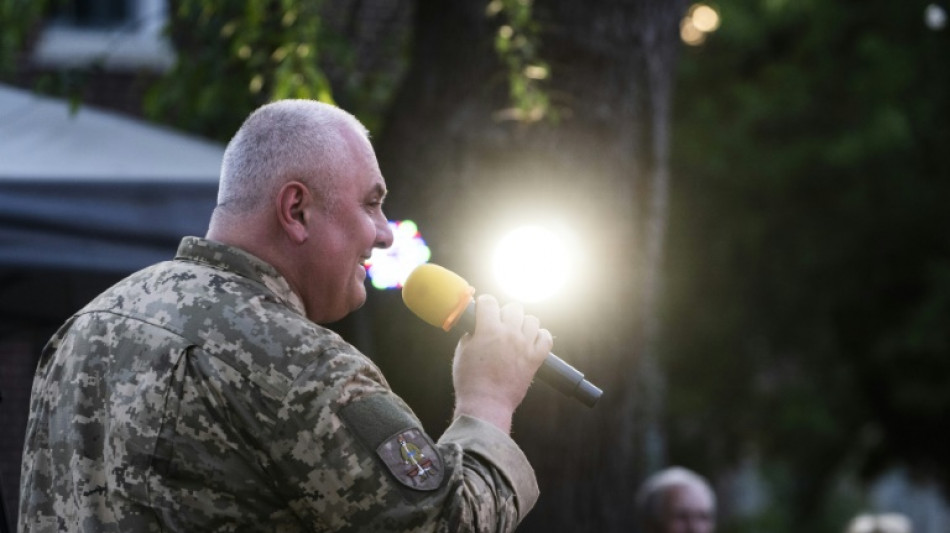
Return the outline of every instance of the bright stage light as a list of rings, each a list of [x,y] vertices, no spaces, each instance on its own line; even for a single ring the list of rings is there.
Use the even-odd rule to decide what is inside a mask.
[[[494,255],[494,272],[502,289],[511,296],[522,302],[535,302],[547,299],[554,295],[564,284],[571,272],[572,264],[570,253],[562,235],[540,226],[524,226],[513,231],[501,241]]]
[[[394,243],[389,249],[374,249],[370,259],[366,264],[367,271],[373,286],[380,290],[400,288],[405,280],[415,267],[428,261],[431,256],[431,251],[423,240],[416,224],[411,219],[397,222],[391,221],[387,222],[394,233]]]

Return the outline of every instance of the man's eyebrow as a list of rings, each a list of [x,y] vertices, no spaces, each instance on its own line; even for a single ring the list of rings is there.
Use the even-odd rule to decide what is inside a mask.
[[[382,184],[378,183],[373,187],[373,192],[381,198],[379,199],[383,199],[389,194],[387,190]]]

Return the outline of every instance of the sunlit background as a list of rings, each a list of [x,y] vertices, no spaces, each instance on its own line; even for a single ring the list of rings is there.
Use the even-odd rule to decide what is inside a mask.
[[[526,225],[514,229],[502,237],[495,250],[492,263],[494,276],[502,289],[510,297],[523,302],[539,302],[547,300],[556,295],[572,275],[572,253],[563,233],[540,225]]]
[[[507,299],[530,303],[543,302],[559,294],[564,286],[572,280],[580,251],[569,231],[556,225],[527,224],[511,228],[506,234],[499,236],[491,258],[491,274]],[[394,233],[394,243],[389,249],[375,249],[366,266],[372,286],[381,290],[401,288],[405,280],[415,267],[429,261],[431,253],[416,223],[410,220],[388,222]],[[469,274],[462,272],[463,278]]]

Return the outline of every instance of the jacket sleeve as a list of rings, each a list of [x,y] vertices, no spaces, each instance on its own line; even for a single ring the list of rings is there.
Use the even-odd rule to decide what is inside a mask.
[[[290,505],[308,529],[342,531],[410,531],[483,532],[512,531],[534,505],[539,494],[533,470],[521,450],[510,437],[487,422],[465,416],[457,418],[436,443],[425,432],[412,410],[391,391],[377,368],[366,357],[351,349],[321,356],[320,361],[299,376],[277,414],[279,428],[270,446],[271,466]]]

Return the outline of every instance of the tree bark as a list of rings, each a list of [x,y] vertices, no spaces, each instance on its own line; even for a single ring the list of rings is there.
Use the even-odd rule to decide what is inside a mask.
[[[545,84],[559,119],[529,125],[496,120],[495,112],[509,106],[506,73],[491,46],[500,21],[486,17],[484,1],[418,0],[410,70],[377,145],[382,169],[392,192],[386,209],[391,218],[415,219],[433,250],[433,261],[459,272],[482,292],[496,292],[486,266],[490,240],[511,224],[537,219],[566,221],[581,239],[586,270],[560,303],[528,308],[556,335],[555,350],[606,391],[600,403],[591,410],[537,384],[516,416],[515,434],[537,470],[543,496],[522,531],[629,531],[633,529],[633,494],[646,472],[664,461],[658,421],[662,395],[656,339],[667,194],[670,100],[682,2],[538,0],[533,14],[540,27],[540,57],[551,65],[552,78]],[[404,347],[405,352],[388,356],[419,363],[420,354],[409,353],[426,341],[405,340],[406,328],[380,327],[379,344]],[[438,433],[447,421],[446,409],[414,405],[431,433]],[[432,375],[431,383],[444,382],[448,364],[438,363]],[[645,447],[646,428],[660,446]]]

